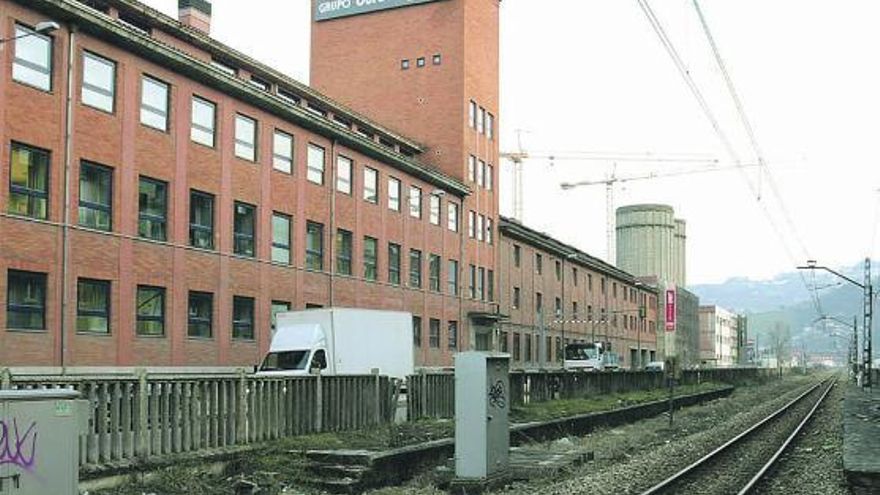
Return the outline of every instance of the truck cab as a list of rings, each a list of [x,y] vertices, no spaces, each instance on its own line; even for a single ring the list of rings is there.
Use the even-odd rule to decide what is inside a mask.
[[[256,371],[259,376],[303,376],[318,372],[324,373],[328,370],[327,349],[327,340],[323,330],[319,324],[311,324],[305,323],[281,328],[273,338],[269,351]]]
[[[603,353],[602,345],[599,343],[573,343],[565,346],[564,358],[564,368],[568,370],[600,371],[604,370]]]

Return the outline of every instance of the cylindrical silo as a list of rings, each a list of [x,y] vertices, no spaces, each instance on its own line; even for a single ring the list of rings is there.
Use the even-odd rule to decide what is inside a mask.
[[[626,206],[618,208],[616,213],[617,253],[617,267],[636,276],[655,276],[665,282],[676,283],[676,258],[674,254],[676,243],[676,225],[673,208],[666,205],[648,204]]]
[[[682,287],[686,286],[686,245],[687,247],[686,221],[682,219],[675,219],[675,245],[676,267],[675,284]]]

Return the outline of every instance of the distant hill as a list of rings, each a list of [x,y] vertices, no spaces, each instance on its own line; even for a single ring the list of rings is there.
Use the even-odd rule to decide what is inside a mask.
[[[823,352],[846,349],[846,340],[827,336],[831,333],[848,336],[851,329],[832,323],[814,323],[819,313],[798,272],[788,272],[766,281],[756,281],[743,278],[734,278],[720,284],[696,285],[688,288],[700,297],[700,305],[715,304],[749,316],[749,339],[757,337],[760,344],[769,341],[768,332],[778,322],[788,326],[791,330],[793,348],[805,348],[808,352]],[[803,272],[807,282],[819,288],[821,314],[833,316],[849,322],[857,315],[860,330],[862,325],[862,291],[857,287],[842,281],[832,275],[817,271],[814,275],[809,272]],[[849,267],[834,269],[859,282],[863,281],[863,265],[859,263]],[[875,306],[877,314],[874,320],[874,339],[877,339],[878,320],[880,320],[880,306]]]

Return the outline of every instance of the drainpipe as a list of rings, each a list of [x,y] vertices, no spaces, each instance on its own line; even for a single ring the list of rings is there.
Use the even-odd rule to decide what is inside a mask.
[[[64,374],[67,363],[66,357],[67,351],[67,326],[68,311],[69,247],[69,208],[71,197],[70,185],[71,179],[72,141],[73,121],[73,106],[75,38],[77,27],[71,23],[68,28],[67,78],[66,107],[66,113],[64,137],[64,199],[62,209],[62,262],[61,269],[62,275],[61,298],[61,305],[62,311],[60,325],[60,336],[61,348],[60,365]]]
[[[336,187],[338,170],[336,164],[337,160],[336,153],[337,140],[334,138],[331,143],[330,154],[331,161],[330,166],[331,170],[330,197],[330,213],[329,256],[329,306],[334,308],[334,272],[335,240],[336,221],[335,217],[336,197]],[[355,173],[354,166],[352,166],[351,177],[351,182],[352,190],[354,193],[354,181]],[[354,244],[354,239],[352,239],[352,247]],[[354,253],[352,253],[352,260],[354,257]]]

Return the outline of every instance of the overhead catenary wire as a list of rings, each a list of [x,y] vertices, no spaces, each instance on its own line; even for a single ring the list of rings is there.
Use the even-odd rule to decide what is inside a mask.
[[[793,220],[779,189],[773,174],[764,157],[763,151],[760,145],[753,127],[729,71],[698,0],[691,0],[705,36],[721,73],[742,125],[745,130],[757,160],[767,175],[767,181],[779,207],[789,230],[800,247],[803,259],[811,259],[810,253]],[[814,283],[812,292],[817,313],[822,314],[820,295],[816,289]]]
[[[739,165],[743,163],[738,153],[711,108],[692,76],[689,70],[647,0],[636,0],[665,50],[672,60],[676,68],[691,92],[725,149],[735,164]],[[789,245],[785,236],[765,203],[762,199],[760,191],[742,167],[738,167],[753,195],[778,238],[790,262],[797,264],[796,259]],[[816,291],[811,291],[805,276],[801,273],[800,278],[810,297],[817,312],[821,306]]]

